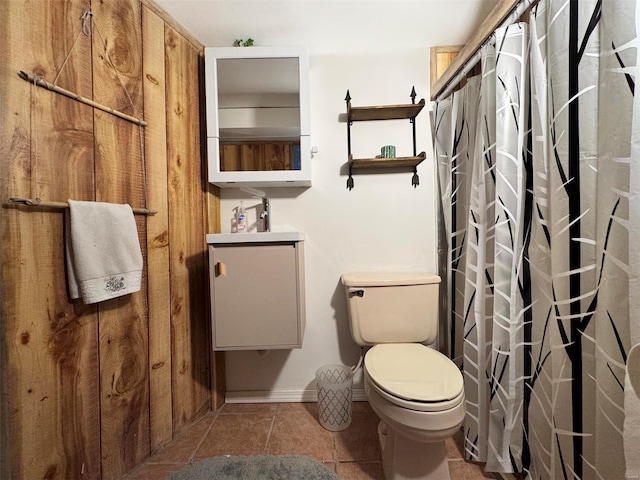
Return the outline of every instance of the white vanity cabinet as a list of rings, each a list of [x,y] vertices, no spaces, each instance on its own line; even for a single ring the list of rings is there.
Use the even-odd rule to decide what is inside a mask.
[[[213,345],[215,350],[252,350],[301,348],[305,325],[304,264],[303,240],[301,235],[290,237],[300,239],[270,241],[272,237],[278,239],[277,234],[258,233],[254,234],[231,234],[207,235],[210,263],[210,277]]]
[[[309,64],[307,50],[297,47],[207,47],[205,51],[205,74],[208,159],[208,180],[219,187],[305,187],[311,185],[311,160],[309,94]]]

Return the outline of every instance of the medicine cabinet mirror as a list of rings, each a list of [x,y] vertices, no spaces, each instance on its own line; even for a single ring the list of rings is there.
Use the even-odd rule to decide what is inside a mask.
[[[209,182],[222,187],[261,186],[311,186],[310,159],[311,154],[309,115],[308,57],[304,49],[293,47],[228,47],[228,48],[205,48],[206,102],[209,173]]]

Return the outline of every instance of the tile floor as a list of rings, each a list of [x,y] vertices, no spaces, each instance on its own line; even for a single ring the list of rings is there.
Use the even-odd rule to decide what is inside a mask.
[[[286,454],[305,455],[322,462],[339,476],[341,480],[384,479],[377,437],[378,419],[366,402],[354,402],[351,426],[341,432],[331,432],[324,429],[317,420],[318,408],[316,403],[244,404],[227,404],[218,412],[206,414],[178,436],[170,443],[125,477],[128,480],[163,480],[186,464],[212,456],[227,455],[282,455]],[[483,473],[480,465],[465,462],[462,458],[462,435],[460,434],[447,443],[451,480],[472,480],[493,479],[494,475]]]

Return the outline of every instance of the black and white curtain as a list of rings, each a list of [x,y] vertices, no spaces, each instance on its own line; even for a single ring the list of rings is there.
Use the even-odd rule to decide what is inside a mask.
[[[482,47],[481,74],[468,80],[462,89],[434,103],[435,150],[448,246],[447,269],[449,354],[464,372],[466,400],[465,453],[468,460],[486,462],[487,472],[522,472],[532,479],[613,480],[640,477],[640,402],[633,392],[626,372],[628,352],[640,339],[640,105],[634,95],[640,51],[640,9],[635,0],[543,0],[531,9],[529,21],[498,29],[491,43]]]

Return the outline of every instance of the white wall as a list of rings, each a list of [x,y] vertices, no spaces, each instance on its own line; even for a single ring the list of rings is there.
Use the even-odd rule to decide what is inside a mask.
[[[433,161],[429,119],[429,46],[463,44],[497,2],[493,0],[255,0],[155,0],[205,46],[230,46],[234,39],[252,37],[260,46],[306,45],[310,54],[311,112],[312,144],[320,148],[312,162],[313,187],[306,189],[265,189],[272,198],[273,226],[288,226],[305,231],[307,327],[302,350],[272,351],[266,356],[244,351],[227,353],[227,377],[228,399],[315,400],[314,373],[317,367],[331,363],[355,364],[360,350],[350,339],[345,300],[339,281],[342,272],[358,270],[436,270]],[[428,105],[417,118],[418,150],[427,152],[427,159],[419,167],[420,187],[411,188],[411,172],[356,175],[354,191],[345,190],[347,151],[344,96],[349,88],[353,106],[405,103],[414,84],[419,98],[426,98]],[[403,121],[357,123],[352,128],[353,152],[356,157],[375,156],[383,144],[396,144],[398,156],[411,151],[411,126]],[[243,198],[245,207],[259,204],[235,189],[223,189],[221,202],[222,232],[229,232],[234,209]],[[251,223],[255,222],[255,209],[249,209]]]
[[[479,24],[496,4],[497,0],[216,0],[156,0],[157,4],[166,11],[200,41],[205,46],[231,46],[235,39],[253,38],[258,46],[282,46],[301,45],[308,46],[310,52],[318,54],[332,54],[338,52],[383,52],[411,49],[417,46],[454,45],[466,42],[473,28]]]
[[[264,356],[252,351],[227,352],[227,389],[230,400],[255,395],[260,399],[287,400],[314,399],[314,384],[314,371],[320,366],[332,363],[355,364],[360,351],[350,338],[345,298],[340,282],[340,274],[346,271],[369,270],[415,270],[436,271],[434,174],[428,106],[417,118],[417,150],[427,152],[427,159],[418,168],[421,183],[415,190],[411,185],[412,170],[354,175],[355,187],[351,192],[346,189],[347,133],[344,117],[346,112],[345,93],[350,90],[353,106],[410,103],[409,95],[414,84],[419,98],[428,98],[429,60],[427,47],[381,54],[311,55],[310,63],[312,145],[320,149],[312,160],[313,187],[306,189],[264,189],[272,198],[273,227],[294,227],[305,232],[307,328],[302,349],[283,351],[275,350]],[[395,144],[399,156],[412,154],[412,131],[409,121],[396,120],[383,122],[360,122],[352,126],[352,151],[356,157],[375,156],[383,144]],[[245,208],[261,203],[234,189],[222,189],[221,200],[222,232],[229,232],[234,209],[242,199]],[[255,209],[249,208],[249,224],[256,223]]]

